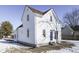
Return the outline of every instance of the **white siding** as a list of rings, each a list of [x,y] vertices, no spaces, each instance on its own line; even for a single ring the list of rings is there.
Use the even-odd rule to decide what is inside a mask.
[[[61,39],[61,25],[59,24],[58,23],[55,18],[52,12],[52,10],[51,10],[42,17],[40,17],[36,16],[35,19],[36,24],[35,25],[35,29],[36,33],[35,33],[37,44],[43,44],[51,42],[50,41],[50,30],[52,30],[56,31],[57,29],[58,33],[58,41],[62,40]],[[46,31],[46,37],[43,37],[42,32],[44,28]],[[52,42],[56,42],[56,39],[54,39],[55,34],[53,34],[53,38]],[[50,16],[52,16],[52,23],[50,20]]]
[[[46,14],[42,15],[37,14],[32,12],[28,7],[26,7],[22,18],[23,27],[19,28],[17,31],[18,37],[18,41],[20,41],[32,44],[36,44],[36,45],[48,43],[50,42],[50,30],[56,31],[57,29],[58,33],[58,41],[61,41],[61,26],[56,20],[54,16],[54,12],[53,14],[54,11],[52,9],[47,12]],[[53,32],[53,38],[52,42],[56,42],[56,39],[54,39],[55,34],[54,33],[56,32]],[[43,37],[43,30],[47,31],[46,32],[46,37]],[[27,36],[27,29],[29,29],[29,39]],[[27,21],[27,15],[29,15],[29,21]],[[52,16],[52,21],[50,21],[50,16]]]
[[[18,28],[17,35],[16,37],[18,37],[17,41],[23,41],[24,40],[23,37],[24,32],[23,31],[23,27],[19,27],[21,28]]]
[[[24,30],[24,38],[23,42],[32,43],[30,44],[35,44],[35,26],[34,19],[34,15],[31,10],[27,7],[26,6],[22,20],[23,25],[24,27],[23,26]],[[29,29],[29,39],[27,36],[27,29]],[[29,21],[27,21],[27,15],[29,15]]]

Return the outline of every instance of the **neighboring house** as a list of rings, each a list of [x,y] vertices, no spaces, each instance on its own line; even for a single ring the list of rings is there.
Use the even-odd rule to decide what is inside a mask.
[[[65,40],[74,39],[73,34],[74,31],[73,30],[70,26],[66,25],[61,29],[62,35],[62,39],[67,39]]]
[[[73,30],[69,25],[65,25],[62,29],[61,32],[62,30],[62,35],[67,36],[73,35]]]
[[[38,47],[41,46],[46,45],[50,42],[56,42],[56,41],[60,43],[61,41],[61,24],[54,10],[52,9],[50,9],[44,12],[42,12],[31,7],[27,6],[26,5],[22,16],[22,25],[21,25],[16,29],[15,33],[14,37],[15,35],[15,41],[22,43],[31,45],[32,46]]]

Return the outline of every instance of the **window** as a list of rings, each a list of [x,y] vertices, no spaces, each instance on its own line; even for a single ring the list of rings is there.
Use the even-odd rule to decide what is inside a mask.
[[[14,38],[16,38],[16,34],[15,33]]]
[[[50,40],[53,40],[53,32],[54,31],[50,30]]]
[[[27,15],[27,21],[29,21],[29,15]]]
[[[50,21],[52,21],[52,16],[50,16]]]
[[[29,29],[27,29],[27,37],[29,37]]]
[[[27,10],[28,12],[28,9]]]
[[[46,32],[47,31],[43,30],[43,36],[46,37]]]
[[[58,31],[55,31],[55,39],[58,39]]]
[[[16,39],[16,34],[11,36],[13,37],[11,38]]]

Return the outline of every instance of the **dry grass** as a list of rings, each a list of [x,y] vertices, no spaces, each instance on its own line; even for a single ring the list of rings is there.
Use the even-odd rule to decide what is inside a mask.
[[[62,42],[57,44],[53,43],[53,45],[48,45],[35,48],[28,48],[30,49],[24,48],[15,48],[11,47],[11,48],[6,50],[6,52],[13,53],[30,53],[28,52],[34,53],[38,53],[45,52],[51,50],[58,50],[64,48],[72,48],[74,45],[75,47],[75,45],[69,42],[62,41]]]
[[[62,41],[62,42],[57,44],[53,43],[53,45],[49,45],[43,46],[37,48],[33,48],[29,49],[30,51],[40,53],[41,52],[45,52],[51,50],[58,50],[64,48],[72,48],[74,45],[75,47],[75,45],[69,42],[66,42]]]

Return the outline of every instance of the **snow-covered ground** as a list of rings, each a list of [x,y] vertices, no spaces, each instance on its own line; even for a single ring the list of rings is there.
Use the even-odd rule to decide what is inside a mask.
[[[57,53],[79,53],[79,41],[68,40],[64,40],[72,43],[75,45],[75,46],[71,48],[67,48],[58,50],[55,50],[47,51],[47,53],[54,53],[52,52]]]
[[[64,40],[70,42],[74,44],[75,44],[75,46],[71,48],[67,48],[58,50],[53,50],[45,52],[48,53],[79,53],[79,41],[68,40]],[[4,52],[8,49],[12,47],[13,48],[19,48],[17,49],[22,48],[26,48],[27,49],[31,47],[27,47],[26,45],[26,47],[17,43],[13,42],[9,43],[11,42],[8,43],[8,42],[4,40],[0,40],[0,52]]]
[[[4,40],[0,40],[0,52],[5,52],[7,49],[15,47],[13,48],[25,48],[23,47],[28,48],[30,47],[26,47],[17,43],[13,42],[9,42]]]

